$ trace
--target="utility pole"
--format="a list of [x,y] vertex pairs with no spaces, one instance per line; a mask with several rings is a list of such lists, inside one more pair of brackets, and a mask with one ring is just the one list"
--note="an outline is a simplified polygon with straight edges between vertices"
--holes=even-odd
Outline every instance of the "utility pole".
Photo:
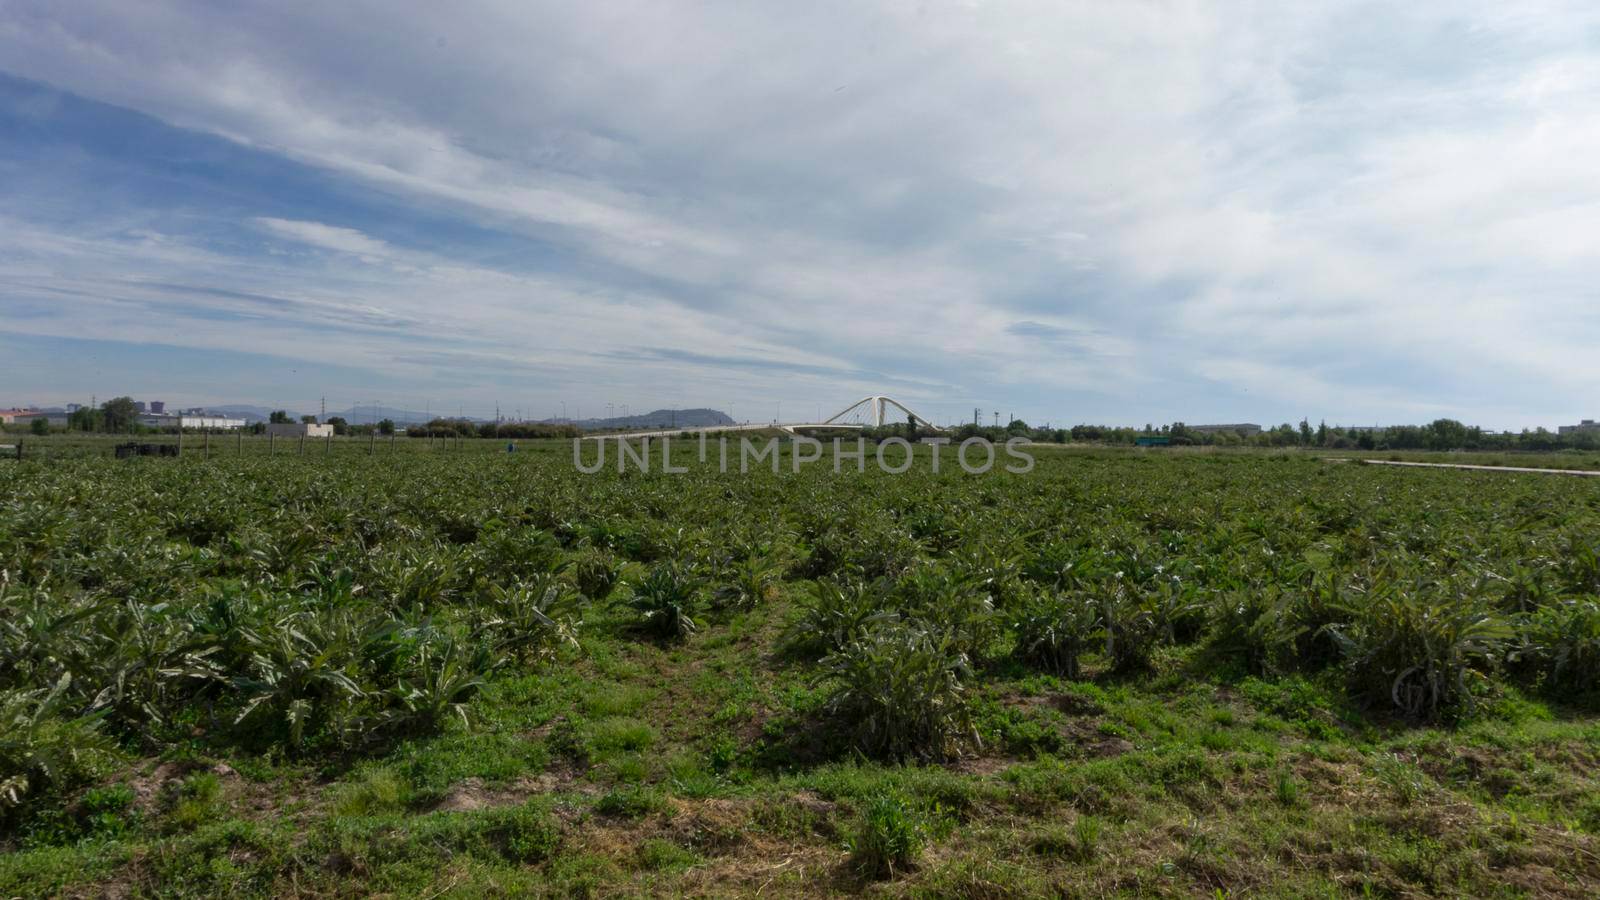
[[974,412],[973,424],[976,428],[980,423],[980,417],[981,413],[980,409],[975,407]]
[[324,396],[320,398],[320,404],[319,423],[326,421],[326,398]]

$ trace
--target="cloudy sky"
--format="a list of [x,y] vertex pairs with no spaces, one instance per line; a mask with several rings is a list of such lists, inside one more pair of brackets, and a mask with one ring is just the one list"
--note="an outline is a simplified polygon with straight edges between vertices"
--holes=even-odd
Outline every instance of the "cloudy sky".
[[0,405],[63,402],[126,393],[186,404],[244,402],[311,410],[377,399],[390,406],[543,416],[673,406],[731,407],[739,419],[807,419],[870,393],[887,393],[939,421],[995,412],[1048,422],[1247,421],[1411,422],[1447,415],[1493,427],[1555,425],[1600,412],[1600,7],[1593,2],[1303,3],[988,2],[620,3],[179,2],[0,0]]

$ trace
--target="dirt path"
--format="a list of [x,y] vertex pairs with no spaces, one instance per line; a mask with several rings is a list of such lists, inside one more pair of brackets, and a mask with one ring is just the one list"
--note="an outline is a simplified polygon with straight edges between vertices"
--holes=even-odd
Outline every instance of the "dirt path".
[[1448,463],[1434,463],[1371,459],[1347,457],[1323,458],[1327,462],[1348,462],[1359,461],[1367,464],[1408,467],[1421,467],[1506,472],[1568,475],[1575,476],[1600,477],[1600,470],[1587,470],[1480,465]]

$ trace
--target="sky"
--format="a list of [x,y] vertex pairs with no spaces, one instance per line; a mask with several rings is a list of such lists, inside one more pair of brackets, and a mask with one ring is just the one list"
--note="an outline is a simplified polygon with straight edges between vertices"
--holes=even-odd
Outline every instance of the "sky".
[[122,394],[186,405],[246,403],[312,412],[357,404],[535,418],[711,406],[742,420],[811,421],[872,393],[891,396],[936,422],[1015,416],[1037,423],[1255,422],[1410,423],[1446,416],[1491,428],[1553,427],[1600,413],[1600,6],[1591,2],[873,2],[229,2],[0,0],[0,406],[76,402]]

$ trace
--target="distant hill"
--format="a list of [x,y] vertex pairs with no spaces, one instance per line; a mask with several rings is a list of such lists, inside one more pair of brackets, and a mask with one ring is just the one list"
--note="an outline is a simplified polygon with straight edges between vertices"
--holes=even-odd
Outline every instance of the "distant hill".
[[[219,406],[209,406],[203,407],[208,413],[230,417],[244,419],[247,423],[261,421],[268,421],[275,408],[243,404],[231,404]],[[288,411],[292,421],[300,421],[301,413],[294,411]],[[169,405],[169,412],[176,411],[176,407]]]
[[[400,425],[415,424],[425,424],[433,419],[458,417],[446,410],[431,412],[417,411],[383,406],[360,405],[343,410],[329,410],[328,417],[340,416],[352,424],[367,424],[387,418]],[[474,422],[489,421],[468,415],[467,419]]]
[[[444,412],[429,413],[382,406],[363,405],[341,410],[329,410],[326,418],[341,417],[351,424],[366,424],[388,418],[401,425],[426,423],[434,418],[448,417]],[[210,413],[244,419],[248,422],[269,421],[271,414],[279,408],[246,404],[230,404],[204,407]],[[286,410],[291,421],[299,421],[303,414],[317,415],[296,410]],[[472,421],[485,421],[472,417],[467,417]]]
[[595,418],[576,420],[552,419],[542,420],[548,424],[571,424],[587,430],[658,428],[703,428],[737,424],[734,420],[721,411],[705,408],[688,409],[660,409],[645,413],[621,417]]
[[[556,418],[541,420],[545,424],[570,424],[589,430],[654,428],[703,428],[736,424],[734,420],[721,411],[704,408],[689,409],[660,409],[630,416],[571,420]],[[458,417],[446,409],[432,412],[427,412],[382,406],[361,405],[339,410],[328,410],[327,417],[341,417],[353,425],[363,425],[387,418],[399,425],[424,424],[434,419]],[[244,419],[248,422],[268,421],[276,408],[249,404],[229,404],[204,407],[210,413]],[[301,411],[287,410],[291,421],[300,421]],[[484,418],[467,416],[468,421],[479,422],[492,421]]]

